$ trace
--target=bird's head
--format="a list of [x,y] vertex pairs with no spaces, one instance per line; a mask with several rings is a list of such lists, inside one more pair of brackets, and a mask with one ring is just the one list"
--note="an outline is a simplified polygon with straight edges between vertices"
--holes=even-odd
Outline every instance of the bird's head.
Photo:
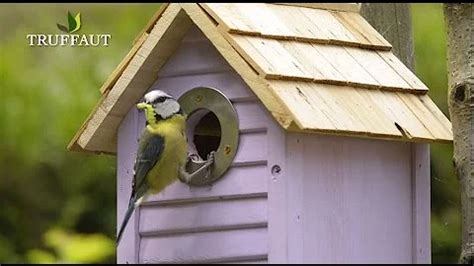
[[137,108],[145,110],[147,119],[148,121],[152,118],[158,120],[156,121],[166,119],[172,116],[181,112],[181,108],[178,102],[170,95],[160,90],[154,90],[149,92],[144,96],[143,101],[137,104]]

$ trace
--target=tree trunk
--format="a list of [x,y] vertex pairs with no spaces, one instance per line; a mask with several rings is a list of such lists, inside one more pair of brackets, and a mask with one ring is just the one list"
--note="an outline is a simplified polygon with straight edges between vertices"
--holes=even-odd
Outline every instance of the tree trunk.
[[361,14],[388,42],[392,44],[394,54],[409,68],[413,71],[414,69],[414,50],[412,34],[410,7],[409,4],[403,3],[363,3],[361,9]]
[[474,179],[471,165],[474,163],[471,156],[474,152],[472,144],[474,123],[472,118],[473,114],[474,99],[473,95],[474,83],[474,9],[472,4],[444,4],[444,11],[448,34],[448,49],[447,53],[448,61],[448,101],[450,117],[452,123],[454,139],[454,153],[453,162],[461,187],[462,227],[462,243],[461,254],[459,262],[473,264],[474,260]]

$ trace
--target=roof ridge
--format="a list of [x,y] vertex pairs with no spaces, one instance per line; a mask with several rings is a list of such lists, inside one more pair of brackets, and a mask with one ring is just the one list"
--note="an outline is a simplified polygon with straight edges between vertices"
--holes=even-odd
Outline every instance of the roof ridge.
[[321,9],[337,11],[354,12],[360,13],[361,4],[359,3],[270,3],[273,4],[291,6],[302,7],[306,8]]

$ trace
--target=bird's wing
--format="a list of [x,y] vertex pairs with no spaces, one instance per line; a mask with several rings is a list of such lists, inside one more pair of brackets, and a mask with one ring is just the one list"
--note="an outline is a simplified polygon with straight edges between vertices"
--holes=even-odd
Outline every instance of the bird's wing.
[[164,139],[162,136],[150,133],[145,129],[141,137],[140,136],[139,146],[134,166],[134,178],[132,186],[132,192],[137,200],[138,199],[143,196],[148,189],[148,184],[146,181],[146,176],[160,158],[162,154],[164,147]]

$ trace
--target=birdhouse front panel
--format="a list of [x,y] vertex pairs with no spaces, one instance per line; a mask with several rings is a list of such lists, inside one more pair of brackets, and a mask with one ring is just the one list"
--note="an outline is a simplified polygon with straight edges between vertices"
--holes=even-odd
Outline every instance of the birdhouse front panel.
[[286,167],[283,176],[286,180],[286,236],[288,240],[288,254],[284,261],[303,263],[429,263],[431,254],[430,249],[430,206],[429,147],[425,144],[401,143],[391,141],[325,136],[314,137],[308,134],[292,133],[287,135]]
[[[268,256],[268,211],[267,203],[269,171],[268,166],[269,147],[268,127],[278,127],[253,93],[204,36],[197,27],[191,27],[176,51],[159,72],[156,81],[149,90],[160,89],[178,98],[184,93],[196,87],[207,86],[218,89],[230,99],[237,113],[239,121],[239,142],[237,154],[232,165],[223,178],[210,186],[200,187],[192,187],[177,181],[158,194],[152,196],[137,209],[130,227],[125,230],[122,244],[118,250],[118,262],[139,262],[143,263],[164,262],[207,262],[266,261]],[[145,127],[144,115],[132,107],[118,130],[118,182],[119,190],[118,223],[122,219],[130,197],[130,186],[133,175],[132,169],[141,130]]]

